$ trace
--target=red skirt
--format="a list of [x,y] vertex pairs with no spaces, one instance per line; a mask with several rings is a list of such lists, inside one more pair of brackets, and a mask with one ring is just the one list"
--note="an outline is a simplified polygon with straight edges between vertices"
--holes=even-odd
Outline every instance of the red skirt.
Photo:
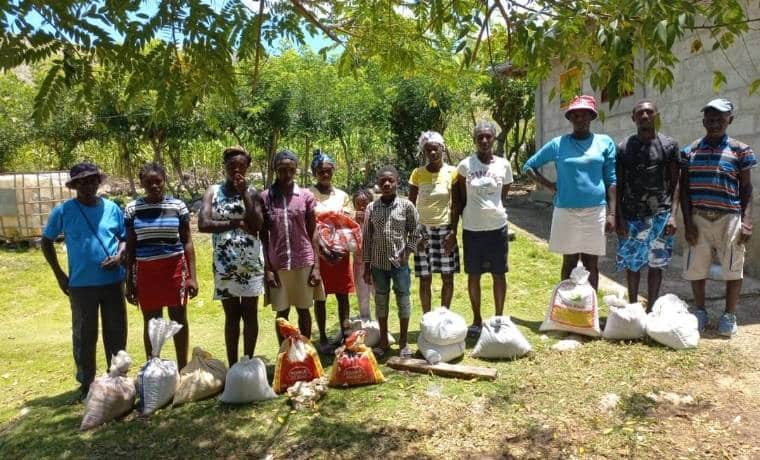
[[142,311],[147,312],[159,310],[164,306],[173,307],[185,306],[187,302],[186,280],[188,276],[188,272],[184,254],[180,254],[166,258],[153,260],[137,261],[135,278],[138,302]]
[[351,257],[348,253],[344,258],[334,264],[327,263],[324,258],[320,258],[320,275],[323,281],[325,294],[348,294],[354,292],[353,270],[350,261]]

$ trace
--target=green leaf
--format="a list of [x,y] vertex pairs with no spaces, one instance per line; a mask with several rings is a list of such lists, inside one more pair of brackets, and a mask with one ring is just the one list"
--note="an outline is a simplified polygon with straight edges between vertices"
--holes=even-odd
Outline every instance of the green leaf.
[[655,34],[656,38],[660,40],[663,44],[667,44],[668,40],[667,32],[667,28],[668,20],[661,20],[657,25],[655,29]]
[[750,84],[749,91],[749,95],[751,96],[760,89],[760,79],[756,79]]
[[727,79],[723,73],[719,71],[713,71],[713,76],[712,89],[714,93],[718,93],[723,85],[727,84]]

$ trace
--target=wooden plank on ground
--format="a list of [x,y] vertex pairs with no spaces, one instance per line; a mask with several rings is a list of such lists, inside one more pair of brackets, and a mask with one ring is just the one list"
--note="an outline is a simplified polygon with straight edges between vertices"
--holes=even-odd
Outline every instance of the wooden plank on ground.
[[463,379],[470,379],[474,378],[488,380],[494,380],[497,376],[497,369],[485,367],[480,367],[450,364],[446,363],[430,364],[424,359],[392,357],[385,364],[394,369],[426,374],[432,373],[432,374],[445,377],[451,377]]

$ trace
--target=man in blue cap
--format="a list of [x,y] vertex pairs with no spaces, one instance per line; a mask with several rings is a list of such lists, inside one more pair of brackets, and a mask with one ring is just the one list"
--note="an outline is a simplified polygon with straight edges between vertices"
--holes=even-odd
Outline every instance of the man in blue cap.
[[685,230],[685,237],[689,245],[684,264],[684,278],[691,281],[700,332],[707,326],[708,315],[705,309],[705,287],[714,251],[720,259],[723,277],[726,281],[726,298],[725,311],[719,319],[718,330],[719,335],[730,337],[737,333],[735,310],[741,289],[746,245],[752,234],[752,187],[750,171],[757,163],[756,156],[749,146],[727,136],[726,132],[734,117],[734,105],[726,99],[719,98],[709,102],[702,108],[705,136],[695,141],[681,152],[681,201]]
[[[84,162],[71,168],[67,187],[76,190],[76,197],[60,204],[51,211],[42,237],[42,251],[56,278],[62,292],[69,297],[72,313],[72,331],[73,353],[77,371],[76,377],[80,384],[80,399],[86,397],[96,372],[96,346],[98,334],[98,313],[102,319],[102,332],[107,363],[110,367],[111,357],[126,346],[127,330],[126,309],[123,291],[125,272],[122,265],[126,234],[122,211],[114,202],[97,196],[97,191],[105,176],[94,164]],[[62,233],[64,237],[68,256],[68,275],[63,271],[59,263],[53,242]]]

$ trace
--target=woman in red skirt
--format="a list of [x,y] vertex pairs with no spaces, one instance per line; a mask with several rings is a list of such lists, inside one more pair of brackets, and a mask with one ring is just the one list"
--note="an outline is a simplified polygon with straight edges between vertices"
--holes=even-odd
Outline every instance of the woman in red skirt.
[[[326,295],[334,294],[338,304],[338,312],[339,322],[342,330],[348,318],[350,309],[349,294],[354,292],[354,285],[351,261],[349,252],[326,254],[324,250],[320,253],[320,271]],[[317,149],[311,164],[312,171],[317,183],[308,189],[314,194],[317,201],[315,212],[318,221],[320,213],[331,211],[342,212],[351,215],[353,211],[351,200],[347,193],[332,186],[332,179],[335,168],[335,161],[328,155]],[[331,345],[326,334],[326,301],[315,301],[315,314],[320,335],[319,351],[324,354],[330,354],[334,346],[339,344],[342,337],[338,337],[335,343]]]
[[190,217],[188,209],[182,201],[165,195],[166,174],[163,167],[155,163],[148,163],[140,170],[139,179],[147,195],[129,203],[125,209],[125,223],[127,230],[127,276],[126,297],[129,302],[140,306],[144,319],[144,344],[147,357],[151,358],[152,350],[148,335],[148,323],[150,319],[161,317],[163,306],[168,307],[169,318],[181,324],[182,328],[174,337],[178,365],[180,370],[187,364],[189,334],[186,307],[188,297],[196,297],[198,290],[194,250],[189,223]]

